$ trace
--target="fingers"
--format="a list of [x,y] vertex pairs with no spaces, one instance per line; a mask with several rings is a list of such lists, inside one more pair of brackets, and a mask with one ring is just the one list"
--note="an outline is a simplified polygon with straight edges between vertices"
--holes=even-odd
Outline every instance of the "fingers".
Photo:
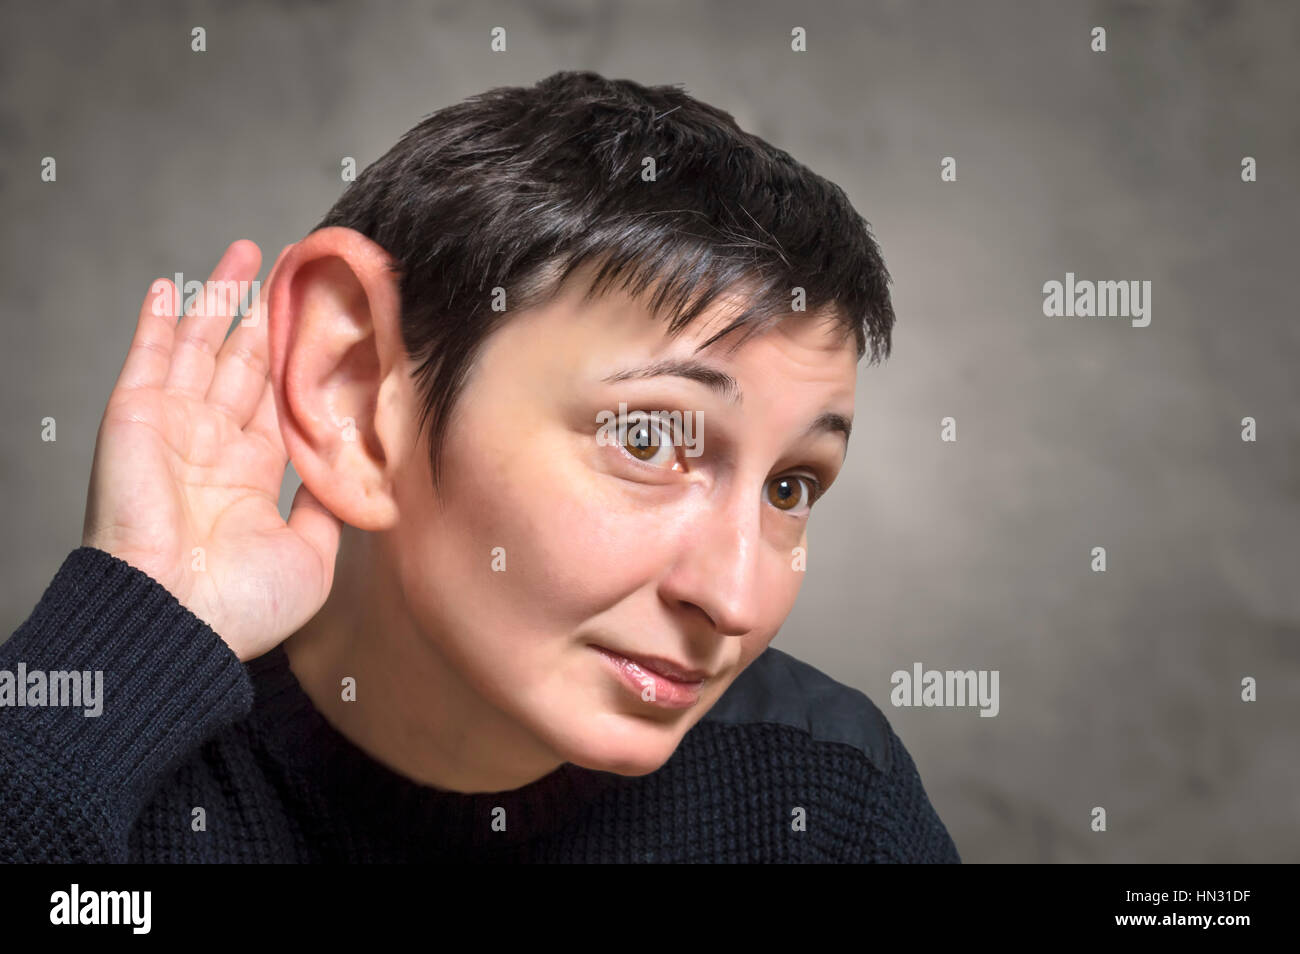
[[281,251],[266,281],[259,285],[246,317],[242,319],[221,347],[216,359],[211,383],[206,391],[206,401],[229,415],[237,426],[244,427],[255,412],[268,379],[269,359],[267,309],[267,292],[287,249]]
[[176,323],[172,306],[174,286],[169,279],[158,279],[152,283],[141,308],[133,338],[117,382],[119,389],[162,387],[171,365]]
[[298,489],[293,500],[287,525],[308,543],[320,558],[323,572],[322,582],[327,593],[332,581],[341,532],[342,524],[311,492],[304,483]]
[[204,294],[198,295],[190,310],[180,320],[176,327],[170,367],[163,386],[197,398],[204,397],[212,380],[217,355],[239,305],[239,283],[248,281],[255,277],[261,263],[260,249],[251,241],[239,240],[230,245],[204,285]]
[[288,456],[279,425],[273,390],[269,378],[265,383],[256,408],[251,418],[243,428],[245,433],[260,436],[274,451],[278,457],[286,461]]

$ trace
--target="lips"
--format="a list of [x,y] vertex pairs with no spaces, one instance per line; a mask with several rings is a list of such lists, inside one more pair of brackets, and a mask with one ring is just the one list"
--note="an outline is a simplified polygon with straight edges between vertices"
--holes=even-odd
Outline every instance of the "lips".
[[[610,670],[627,689],[638,697],[641,703],[669,710],[689,709],[699,703],[703,687],[709,677],[704,673],[658,657],[642,657],[635,659],[593,644],[589,646],[604,659]],[[660,669],[671,671],[675,675],[668,675]],[[690,681],[683,681],[684,675]]]
[[635,655],[619,650],[608,649],[598,645],[597,648],[629,660],[648,671],[680,683],[693,684],[702,682],[710,678],[710,674],[702,670],[690,668],[682,664],[660,657]]

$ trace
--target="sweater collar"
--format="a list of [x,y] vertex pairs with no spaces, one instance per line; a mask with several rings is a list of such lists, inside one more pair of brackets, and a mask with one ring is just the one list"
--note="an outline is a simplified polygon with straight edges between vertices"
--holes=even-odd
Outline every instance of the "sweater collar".
[[[484,851],[554,835],[594,805],[606,791],[636,782],[633,778],[587,769],[568,763],[526,786],[505,792],[461,793],[434,788],[409,778],[379,762],[340,733],[318,711],[293,674],[282,645],[245,664],[256,693],[252,721],[269,755],[312,787],[313,807],[328,814],[346,813],[348,825],[362,825],[414,850],[421,842],[442,850]],[[505,831],[493,830],[494,819],[504,818]]]

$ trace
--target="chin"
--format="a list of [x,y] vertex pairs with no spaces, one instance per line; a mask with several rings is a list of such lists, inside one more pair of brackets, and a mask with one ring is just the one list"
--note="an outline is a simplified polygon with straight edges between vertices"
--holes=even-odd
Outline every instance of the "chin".
[[581,720],[572,729],[573,733],[557,740],[556,752],[566,761],[587,769],[629,776],[643,776],[657,771],[671,758],[684,733],[681,724],[669,725],[626,713],[606,712]]

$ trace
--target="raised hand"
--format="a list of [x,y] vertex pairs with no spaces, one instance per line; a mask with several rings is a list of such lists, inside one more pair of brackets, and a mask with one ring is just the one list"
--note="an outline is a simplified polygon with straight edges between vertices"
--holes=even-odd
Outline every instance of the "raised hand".
[[[150,575],[218,633],[242,661],[262,655],[293,633],[322,607],[332,583],[341,525],[303,485],[297,490],[287,522],[279,513],[278,500],[287,462],[269,376],[265,295],[258,295],[245,319],[226,337],[238,306],[232,301],[217,314],[205,314],[205,295],[178,322],[171,306],[174,283],[160,278],[145,297],[132,343],[99,428],[85,516],[83,545],[101,548]],[[253,242],[241,240],[229,246],[208,282],[252,281],[261,266],[261,252]],[[276,278],[274,267],[265,288]]]

